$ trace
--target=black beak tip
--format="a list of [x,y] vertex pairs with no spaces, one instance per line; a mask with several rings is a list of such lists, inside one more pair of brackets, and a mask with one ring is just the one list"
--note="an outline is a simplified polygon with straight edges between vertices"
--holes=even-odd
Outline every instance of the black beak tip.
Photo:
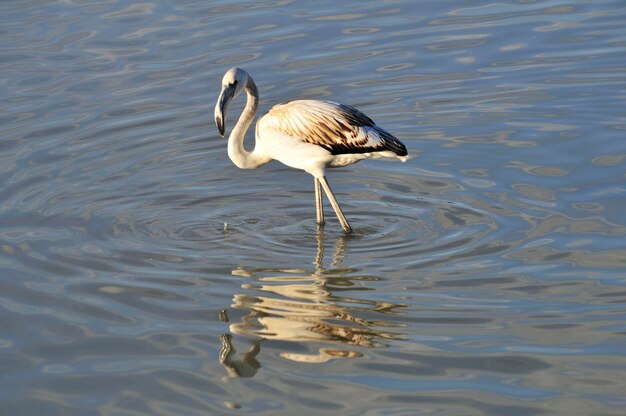
[[223,121],[221,118],[217,117],[215,120],[218,130],[222,138],[224,137],[225,130]]

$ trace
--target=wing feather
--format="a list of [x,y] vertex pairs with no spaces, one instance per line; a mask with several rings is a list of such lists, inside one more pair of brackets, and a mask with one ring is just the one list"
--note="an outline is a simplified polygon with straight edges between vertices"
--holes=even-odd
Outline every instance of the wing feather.
[[354,107],[327,101],[307,100],[298,100],[285,104],[274,106],[261,120],[267,127],[275,129],[308,143],[314,144],[324,148],[334,155],[341,154],[380,152],[389,151],[399,156],[407,156],[406,147],[392,135],[383,129],[375,125],[374,121]]

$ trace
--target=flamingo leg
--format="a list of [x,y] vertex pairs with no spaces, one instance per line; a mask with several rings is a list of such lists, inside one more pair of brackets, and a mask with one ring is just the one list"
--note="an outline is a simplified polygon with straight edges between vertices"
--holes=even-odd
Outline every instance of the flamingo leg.
[[315,193],[316,202],[316,206],[317,224],[320,225],[324,225],[324,216],[322,200],[322,192],[320,183],[318,179],[314,177]]
[[351,233],[352,230],[339,205],[325,177],[321,176],[322,177],[317,178],[319,182],[322,186],[338,218],[345,233]]

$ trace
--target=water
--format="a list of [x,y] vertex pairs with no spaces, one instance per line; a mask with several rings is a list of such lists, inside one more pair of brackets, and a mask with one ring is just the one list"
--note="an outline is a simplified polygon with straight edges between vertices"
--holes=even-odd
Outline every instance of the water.
[[[234,2],[230,1],[138,2],[120,1],[78,2],[7,1],[0,3],[0,413],[8,415],[335,414],[339,415],[490,414],[619,415],[626,404],[626,184],[626,114],[626,9],[622,1],[368,2]],[[262,111],[294,98],[325,98],[356,106],[405,142],[414,158],[405,164],[371,160],[329,173],[329,180],[356,232],[346,238],[328,206],[326,228],[316,230],[312,177],[275,163],[252,172],[234,168],[211,119],[222,73],[235,64],[248,70],[259,84]],[[231,122],[244,105],[240,100],[230,108]]]

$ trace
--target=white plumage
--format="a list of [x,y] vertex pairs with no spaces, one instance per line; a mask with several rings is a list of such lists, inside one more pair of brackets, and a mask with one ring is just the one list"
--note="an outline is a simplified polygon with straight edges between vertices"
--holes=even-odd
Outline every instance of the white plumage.
[[345,232],[351,232],[351,228],[333,194],[324,175],[326,167],[339,167],[349,165],[367,158],[390,157],[405,161],[408,157],[406,147],[392,135],[378,126],[367,116],[353,107],[328,101],[308,100],[298,100],[275,106],[257,122],[255,148],[248,152],[243,145],[245,133],[252,123],[258,107],[258,90],[250,75],[242,69],[232,68],[225,73],[222,82],[222,89],[215,108],[215,121],[221,135],[224,136],[226,111],[230,101],[245,89],[247,96],[247,102],[243,112],[230,135],[228,143],[228,154],[234,164],[243,169],[251,169],[256,168],[273,160],[277,160],[288,166],[306,171],[314,176],[316,196],[317,220],[318,224],[324,224],[320,185],[323,188]]

